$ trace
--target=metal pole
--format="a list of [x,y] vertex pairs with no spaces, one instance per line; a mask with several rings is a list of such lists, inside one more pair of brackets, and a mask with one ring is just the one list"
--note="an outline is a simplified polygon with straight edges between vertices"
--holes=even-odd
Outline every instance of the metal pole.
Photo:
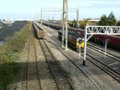
[[77,28],[79,28],[79,8],[77,11]]
[[65,0],[63,0],[63,7],[62,20],[63,22],[62,23],[63,27],[61,28],[63,29],[62,34],[62,47],[64,47],[64,38],[65,34],[64,36],[65,32],[65,29],[64,31],[65,27],[65,17],[64,19],[65,15]]
[[66,0],[66,51],[68,48],[68,0]]
[[42,8],[41,10],[41,26],[42,24]]
[[79,45],[79,56],[81,56],[81,47]]
[[86,54],[87,42],[87,27],[86,25],[84,36],[84,57],[83,64],[85,67],[86,58]]
[[105,43],[105,56],[106,54],[107,48],[108,40],[106,38]]

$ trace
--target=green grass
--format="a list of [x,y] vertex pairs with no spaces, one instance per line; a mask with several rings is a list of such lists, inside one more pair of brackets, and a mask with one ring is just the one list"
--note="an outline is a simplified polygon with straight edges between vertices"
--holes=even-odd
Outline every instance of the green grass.
[[16,77],[19,71],[20,67],[19,63],[16,63],[20,60],[19,57],[20,59],[19,55],[24,47],[28,39],[28,31],[30,30],[31,24],[29,23],[25,25],[20,31],[15,33],[13,37],[9,40],[2,46],[0,46],[0,90],[7,90],[7,85],[12,83],[14,81],[15,75]]

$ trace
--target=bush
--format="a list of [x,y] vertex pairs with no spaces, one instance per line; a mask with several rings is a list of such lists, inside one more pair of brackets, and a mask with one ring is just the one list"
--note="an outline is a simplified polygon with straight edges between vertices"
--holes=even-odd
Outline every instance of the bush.
[[2,46],[0,46],[0,90],[5,90],[7,89],[7,85],[14,81],[14,77],[18,74],[20,66],[19,65],[16,61],[20,60],[19,59],[19,54],[22,50],[25,45],[26,42],[28,38],[28,30],[30,29],[30,25],[32,24],[28,24],[26,25],[18,32],[16,32],[12,38]]

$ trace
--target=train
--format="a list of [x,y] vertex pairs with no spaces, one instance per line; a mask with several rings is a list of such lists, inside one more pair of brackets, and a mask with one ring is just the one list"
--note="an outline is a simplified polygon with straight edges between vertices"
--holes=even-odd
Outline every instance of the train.
[[[68,29],[68,45],[73,48],[77,50],[78,50],[80,47],[83,52],[84,47],[84,31],[80,30]],[[62,40],[62,30],[58,30],[58,36],[59,40],[63,41]],[[64,41],[65,43],[65,38]],[[64,35],[65,37],[65,34]]]
[[108,44],[107,43],[108,47],[115,49],[120,50],[120,36],[116,36],[106,35],[95,35],[89,40],[93,42],[101,45],[105,45],[106,40]]
[[[82,52],[84,48],[84,30],[82,29],[77,30],[77,29],[69,27],[68,28],[68,45],[73,48],[77,50],[79,48],[81,48]],[[61,26],[58,24],[54,24],[49,22],[49,24],[47,21],[46,23],[42,23],[45,25],[58,30],[58,36],[59,40],[63,41],[62,40],[62,26]],[[64,41],[65,43],[65,38]],[[64,34],[65,36],[65,33]]]
[[[82,49],[83,47],[84,49],[84,41],[83,43],[84,39],[84,29],[78,29],[78,30],[75,28],[68,27],[68,44],[73,47],[78,48],[80,45]],[[120,36],[116,36],[106,35],[93,35],[90,40],[90,42],[93,42],[98,44],[105,45],[105,42],[107,39],[108,43],[108,47],[115,49],[117,49],[119,52],[120,48]],[[45,25],[53,28],[58,30],[58,37],[61,41],[62,35],[62,26],[58,24],[54,24],[51,22],[44,22],[46,23],[42,23]]]
[[35,23],[33,23],[34,33],[34,37],[35,35],[37,39],[44,39],[45,35],[45,31],[41,28]]

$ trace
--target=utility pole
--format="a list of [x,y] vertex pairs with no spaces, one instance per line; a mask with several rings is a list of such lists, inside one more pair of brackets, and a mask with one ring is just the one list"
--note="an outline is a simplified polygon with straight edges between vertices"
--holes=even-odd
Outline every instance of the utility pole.
[[79,21],[79,9],[77,9],[77,28],[79,29],[80,26]]
[[41,25],[42,23],[42,8],[41,10]]
[[64,37],[64,27],[66,29],[65,36],[65,48],[67,51],[68,47],[68,0],[63,0],[63,32],[62,36],[63,34],[62,38],[62,42],[64,45],[64,39],[63,41]]
[[62,24],[63,28],[61,29],[63,29],[62,34],[62,47],[64,47],[65,34],[65,12],[66,14],[65,9],[65,0],[63,0],[63,6],[62,19]]
[[66,51],[68,48],[68,0],[66,0]]

